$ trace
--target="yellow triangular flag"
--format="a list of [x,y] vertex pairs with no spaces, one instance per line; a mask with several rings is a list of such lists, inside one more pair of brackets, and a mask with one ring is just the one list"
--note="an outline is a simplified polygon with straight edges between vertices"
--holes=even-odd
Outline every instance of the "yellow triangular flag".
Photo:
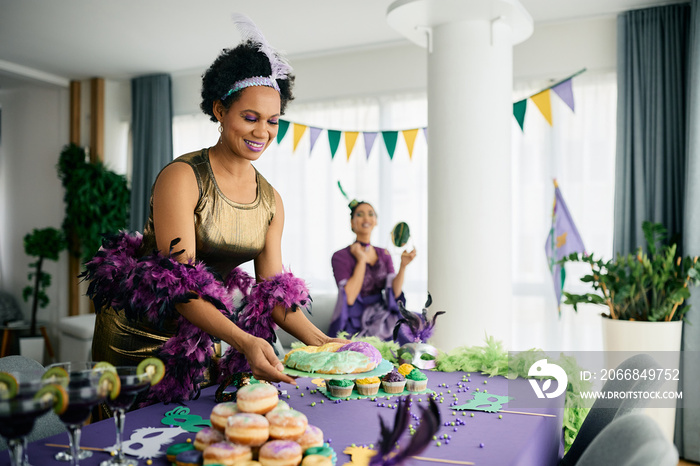
[[307,126],[305,125],[298,124],[294,123],[293,134],[293,152],[296,151],[297,146],[299,142],[307,128]]
[[419,129],[412,129],[410,130],[404,130],[402,131],[405,141],[407,145],[409,157],[412,161],[412,154],[416,137]]
[[551,127],[552,125],[552,118],[551,107],[550,90],[548,89],[532,96],[531,99],[535,104]]
[[345,142],[347,154],[347,159],[348,161],[350,157],[358,136],[360,132],[345,132]]

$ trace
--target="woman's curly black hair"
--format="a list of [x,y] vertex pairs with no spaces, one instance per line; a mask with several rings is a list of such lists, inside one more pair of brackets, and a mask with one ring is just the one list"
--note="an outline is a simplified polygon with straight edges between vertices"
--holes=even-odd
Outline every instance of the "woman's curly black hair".
[[[213,112],[213,103],[221,99],[223,106],[228,110],[233,102],[239,99],[241,95],[241,91],[236,92],[222,100],[223,96],[229,91],[234,83],[240,80],[256,76],[271,76],[271,68],[269,60],[264,53],[259,51],[257,45],[248,40],[232,49],[224,49],[217,58],[202,76],[202,89],[201,94],[202,100],[200,107],[205,114],[210,116],[210,120],[214,122],[218,121]],[[285,80],[277,79],[280,90],[281,104],[281,113],[284,113],[287,103],[293,99],[292,90],[294,79],[294,75],[289,75]]]

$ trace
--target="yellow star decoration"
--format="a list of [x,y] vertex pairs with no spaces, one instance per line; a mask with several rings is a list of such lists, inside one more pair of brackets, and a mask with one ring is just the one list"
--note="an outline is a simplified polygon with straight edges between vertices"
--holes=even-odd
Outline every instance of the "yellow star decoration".
[[564,232],[564,233],[556,238],[556,247],[559,248],[566,244],[567,234],[567,232]]
[[344,448],[343,453],[350,455],[351,461],[342,466],[368,466],[371,458],[377,454],[376,451],[366,447],[351,446]]

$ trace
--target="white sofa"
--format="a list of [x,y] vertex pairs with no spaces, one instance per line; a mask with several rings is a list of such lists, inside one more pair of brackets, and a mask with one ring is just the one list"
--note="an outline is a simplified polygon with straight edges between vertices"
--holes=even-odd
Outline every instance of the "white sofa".
[[[303,311],[312,323],[325,333],[328,331],[330,324],[332,315],[334,311],[338,295],[337,292],[329,293],[312,293],[313,303],[310,315]],[[278,340],[285,352],[289,351],[293,342],[298,340],[282,329],[277,329]]]
[[59,331],[59,361],[80,361],[91,360],[91,351],[95,321],[95,314],[82,314],[84,315],[69,316],[61,318],[58,325]]

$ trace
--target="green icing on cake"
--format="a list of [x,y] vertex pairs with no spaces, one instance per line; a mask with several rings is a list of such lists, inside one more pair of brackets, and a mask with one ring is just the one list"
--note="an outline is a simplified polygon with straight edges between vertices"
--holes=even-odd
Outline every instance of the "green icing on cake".
[[329,385],[330,385],[338,387],[350,387],[354,385],[354,381],[349,379],[332,379],[325,382]]
[[[365,367],[370,363],[370,359],[363,354],[355,351],[331,352],[323,352],[311,353],[303,351],[297,351],[289,354],[285,363],[287,367],[293,368],[304,372],[327,373],[338,373],[342,374],[355,372],[358,367]],[[333,368],[337,369],[337,372],[330,372]]]
[[314,455],[318,455],[326,457],[331,458],[334,452],[334,450],[327,445],[329,444],[324,444],[324,446],[318,446],[310,447],[304,451],[304,456]]
[[414,368],[406,377],[407,379],[416,380],[414,381],[426,380],[427,376],[420,371]]
[[171,456],[176,456],[180,453],[185,451],[194,450],[195,448],[192,443],[178,443],[174,444],[167,448],[166,455]]

